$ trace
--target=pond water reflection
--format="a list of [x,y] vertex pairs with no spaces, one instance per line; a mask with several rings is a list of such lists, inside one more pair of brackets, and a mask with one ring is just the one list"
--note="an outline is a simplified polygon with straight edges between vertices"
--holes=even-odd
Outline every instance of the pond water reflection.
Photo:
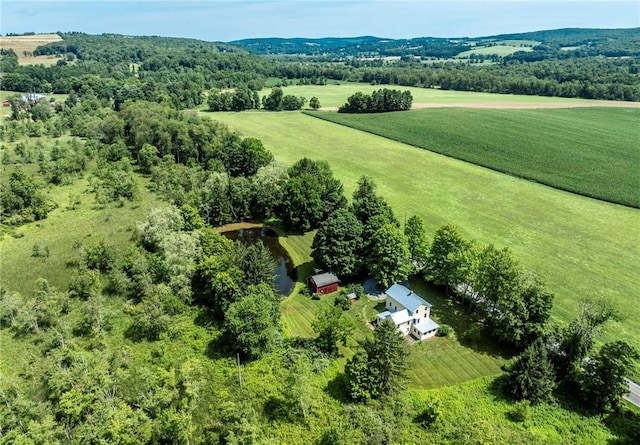
[[252,228],[223,232],[222,235],[229,239],[247,244],[253,244],[260,240],[268,248],[276,262],[274,285],[280,295],[285,296],[289,295],[293,289],[295,281],[295,270],[292,262],[286,251],[279,242],[278,237],[276,232],[270,229],[264,228]]

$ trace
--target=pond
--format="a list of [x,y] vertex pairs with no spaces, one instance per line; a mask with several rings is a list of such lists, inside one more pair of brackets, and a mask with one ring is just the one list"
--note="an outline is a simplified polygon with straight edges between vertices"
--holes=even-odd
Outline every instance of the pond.
[[252,228],[223,232],[222,235],[234,241],[238,240],[246,244],[253,244],[260,240],[268,248],[276,262],[274,285],[280,295],[285,296],[289,295],[293,289],[295,282],[295,270],[292,262],[286,251],[279,242],[277,233],[271,229],[257,227],[259,228]]

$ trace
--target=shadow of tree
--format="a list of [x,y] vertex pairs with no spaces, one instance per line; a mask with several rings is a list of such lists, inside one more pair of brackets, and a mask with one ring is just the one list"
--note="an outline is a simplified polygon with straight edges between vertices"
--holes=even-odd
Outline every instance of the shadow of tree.
[[294,269],[295,277],[295,283],[302,283],[306,285],[307,281],[307,278],[313,275],[314,270],[312,261],[309,261],[299,265]]
[[483,324],[479,316],[461,302],[446,294],[443,287],[424,282],[420,277],[413,277],[410,281],[410,288],[432,304],[431,317],[440,324],[445,324],[451,326],[460,344],[477,352],[506,359],[512,358],[518,351],[500,344],[492,337],[490,329]]
[[231,352],[228,347],[224,340],[223,335],[219,335],[213,339],[209,341],[205,352],[205,356],[211,360],[215,360],[231,356]]
[[635,412],[628,409],[623,409],[619,412],[615,412],[608,415],[603,421],[603,422],[612,433],[619,437],[612,439],[607,442],[612,445],[628,445],[640,443],[640,412]]
[[342,373],[338,373],[335,377],[328,382],[325,392],[331,397],[337,401],[346,404],[351,402],[346,393],[346,376]]

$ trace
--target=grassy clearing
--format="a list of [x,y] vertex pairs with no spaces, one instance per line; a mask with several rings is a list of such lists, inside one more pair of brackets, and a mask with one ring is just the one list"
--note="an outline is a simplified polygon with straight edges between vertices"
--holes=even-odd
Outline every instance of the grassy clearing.
[[[54,287],[66,291],[71,274],[66,266],[79,259],[73,245],[77,240],[89,246],[103,240],[121,249],[128,245],[134,232],[136,223],[144,220],[149,210],[160,203],[155,196],[146,190],[145,181],[141,181],[140,200],[133,202],[126,202],[122,208],[110,203],[105,209],[96,207],[93,194],[87,192],[88,184],[86,179],[78,179],[71,185],[50,188],[48,196],[58,204],[58,208],[49,213],[48,217],[41,221],[21,226],[15,229],[16,237],[5,234],[0,243],[0,281],[9,289],[28,294],[34,290],[35,281],[39,278],[46,278]],[[42,249],[46,246],[50,249],[50,257],[32,257],[34,243]],[[71,195],[80,196],[81,204],[74,210],[67,209]]]
[[310,113],[310,115],[402,142],[520,177],[584,195],[635,207],[640,207],[640,151],[636,148],[639,135],[637,124],[640,118],[640,108],[606,108],[602,107],[541,110],[430,109],[414,110],[408,113],[354,114],[330,113]]
[[[572,99],[552,97],[513,95],[443,90],[389,85],[373,85],[362,83],[348,83],[332,85],[296,85],[283,87],[284,94],[291,94],[309,99],[314,96],[318,97],[322,107],[337,107],[343,105],[351,95],[359,91],[369,94],[373,91],[382,88],[388,88],[404,90],[408,90],[412,93],[414,103],[440,103],[445,104],[468,103],[504,102],[513,103],[562,103],[566,104],[583,103],[590,103],[585,99]],[[270,87],[259,92],[261,97],[270,94]]]
[[[431,430],[430,443],[480,443],[503,444],[551,444],[556,445],[621,443],[613,431],[604,426],[599,416],[587,416],[565,408],[561,406],[542,404],[529,408],[522,422],[512,420],[513,404],[505,400],[492,386],[492,378],[483,378],[455,386],[426,391],[410,391],[410,398],[418,407],[435,403],[442,409],[440,417]],[[615,416],[611,415],[604,423],[614,423]]]
[[304,156],[329,161],[336,176],[343,181],[347,195],[352,193],[360,176],[366,173],[376,181],[379,192],[393,207],[398,216],[417,214],[424,218],[430,235],[447,222],[460,226],[465,236],[484,242],[509,247],[525,268],[545,276],[556,297],[552,315],[556,321],[569,321],[576,313],[576,301],[586,296],[605,296],[624,311],[625,320],[609,324],[602,337],[606,341],[623,338],[640,349],[640,332],[637,328],[637,321],[640,317],[640,292],[636,284],[637,267],[640,262],[640,214],[638,210],[591,199],[523,180],[367,133],[336,125],[295,112],[289,113],[244,112],[240,113],[218,113],[215,117],[246,135],[260,138],[278,160],[292,163]]
[[56,64],[59,60],[63,60],[62,56],[46,55],[42,55],[38,56],[34,56],[21,58],[19,60],[19,64],[24,66],[29,65],[39,65],[41,64],[45,66],[51,66]]

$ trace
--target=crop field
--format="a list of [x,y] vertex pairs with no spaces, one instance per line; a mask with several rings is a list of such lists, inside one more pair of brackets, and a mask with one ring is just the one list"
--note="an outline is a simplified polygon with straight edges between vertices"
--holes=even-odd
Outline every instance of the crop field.
[[247,136],[259,137],[278,160],[292,163],[304,156],[329,162],[336,176],[344,182],[346,195],[351,196],[360,175],[369,175],[377,184],[379,193],[389,202],[400,219],[416,214],[424,218],[430,236],[445,223],[457,224],[467,237],[486,243],[493,243],[499,247],[508,246],[525,269],[543,275],[556,296],[552,316],[556,321],[567,322],[576,314],[576,301],[587,296],[605,296],[624,311],[624,320],[608,324],[601,338],[606,341],[623,338],[640,349],[640,330],[636,327],[640,315],[640,292],[636,284],[640,257],[640,212],[636,209],[608,203],[561,191],[364,132],[337,125],[296,112],[286,113],[245,112],[240,113],[217,113],[214,117]]
[[31,53],[38,47],[46,44],[63,40],[58,34],[34,34],[36,35],[12,36],[0,36],[0,48],[5,49],[13,49],[17,56],[19,64],[24,65],[31,65],[41,63],[45,65],[51,65],[56,63],[60,59],[50,56],[38,56],[36,57],[25,55],[25,53]]
[[638,149],[640,108],[604,108],[596,107],[546,110],[495,110],[454,108],[413,110],[407,113],[355,114],[309,112],[310,115],[412,145],[506,173],[584,195],[634,207],[640,207],[640,153]]
[[[322,107],[337,107],[343,105],[351,95],[359,91],[369,94],[373,91],[383,88],[409,90],[413,97],[414,104],[424,103],[451,104],[485,103],[489,102],[493,103],[562,104],[569,106],[591,104],[604,101],[591,101],[584,99],[574,99],[551,97],[499,94],[457,91],[388,85],[372,85],[364,83],[356,83],[349,82],[338,84],[316,85],[295,85],[283,87],[283,93],[306,97],[307,100],[314,96],[318,97]],[[261,97],[270,94],[270,87],[259,92]]]

